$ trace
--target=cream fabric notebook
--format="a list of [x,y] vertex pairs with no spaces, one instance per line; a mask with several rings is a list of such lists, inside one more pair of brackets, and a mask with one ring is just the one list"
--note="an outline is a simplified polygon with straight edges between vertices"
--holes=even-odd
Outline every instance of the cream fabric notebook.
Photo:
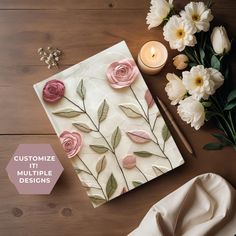
[[35,90],[61,142],[63,147],[90,199],[95,207],[100,205],[161,175],[183,164],[184,161],[141,75],[125,42],[123,41],[74,66],[34,85]]

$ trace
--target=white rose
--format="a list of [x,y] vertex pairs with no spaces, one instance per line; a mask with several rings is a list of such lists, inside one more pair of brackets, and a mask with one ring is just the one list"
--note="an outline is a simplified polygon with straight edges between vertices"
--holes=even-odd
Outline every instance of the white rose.
[[172,105],[176,105],[178,104],[180,100],[182,100],[186,93],[187,92],[183,84],[181,79],[177,76],[174,74],[172,74],[168,73],[166,77],[169,82],[166,86],[165,89],[169,98],[172,102],[171,103]]
[[152,0],[151,3],[150,11],[147,16],[146,18],[147,22],[149,25],[148,29],[150,29],[157,26],[161,25],[164,20],[169,14],[172,7],[172,4],[173,0],[169,0],[169,2],[168,2],[165,0]]
[[180,105],[179,105],[177,109],[178,111],[179,116],[180,114],[181,119],[189,124],[197,130],[199,130],[201,126],[205,125],[204,124],[205,118],[205,111],[203,105],[197,100],[191,96],[190,96],[179,102]]
[[214,51],[218,54],[228,53],[231,49],[231,43],[228,37],[226,30],[223,26],[219,27],[215,27],[212,32],[211,36],[211,40]]
[[217,70],[213,68],[209,68],[207,69],[210,75],[211,79],[214,83],[214,90],[213,95],[217,89],[223,85],[224,81],[224,76]]
[[189,60],[187,56],[184,54],[181,54],[177,55],[177,56],[173,58],[173,65],[177,68],[175,69],[182,70],[183,70],[187,68]]

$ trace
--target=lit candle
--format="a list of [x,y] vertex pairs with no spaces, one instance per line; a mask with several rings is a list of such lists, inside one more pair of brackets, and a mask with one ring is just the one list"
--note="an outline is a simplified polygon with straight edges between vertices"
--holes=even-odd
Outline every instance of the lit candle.
[[139,67],[142,72],[146,74],[153,75],[159,73],[161,70],[165,65],[168,58],[168,53],[166,47],[161,43],[157,41],[150,41],[145,44],[144,44],[139,53],[138,57],[138,61]]

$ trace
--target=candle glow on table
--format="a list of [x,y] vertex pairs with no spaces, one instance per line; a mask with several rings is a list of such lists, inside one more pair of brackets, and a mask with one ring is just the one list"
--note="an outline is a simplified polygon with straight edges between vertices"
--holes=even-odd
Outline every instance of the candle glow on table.
[[139,53],[138,58],[138,62],[140,70],[144,73],[152,75],[159,73],[161,70],[165,65],[168,58],[168,53],[166,47],[161,43],[157,41],[150,41],[145,44],[144,44]]

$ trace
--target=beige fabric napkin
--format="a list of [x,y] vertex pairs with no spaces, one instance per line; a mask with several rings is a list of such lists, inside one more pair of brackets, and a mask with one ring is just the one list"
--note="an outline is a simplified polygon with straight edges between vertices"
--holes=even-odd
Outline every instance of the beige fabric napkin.
[[148,212],[140,224],[138,228],[128,235],[131,236],[199,236],[211,236],[215,235],[222,236],[232,236],[236,234],[236,190],[224,179],[220,176],[212,173],[208,173],[196,177],[185,184],[154,205]]

